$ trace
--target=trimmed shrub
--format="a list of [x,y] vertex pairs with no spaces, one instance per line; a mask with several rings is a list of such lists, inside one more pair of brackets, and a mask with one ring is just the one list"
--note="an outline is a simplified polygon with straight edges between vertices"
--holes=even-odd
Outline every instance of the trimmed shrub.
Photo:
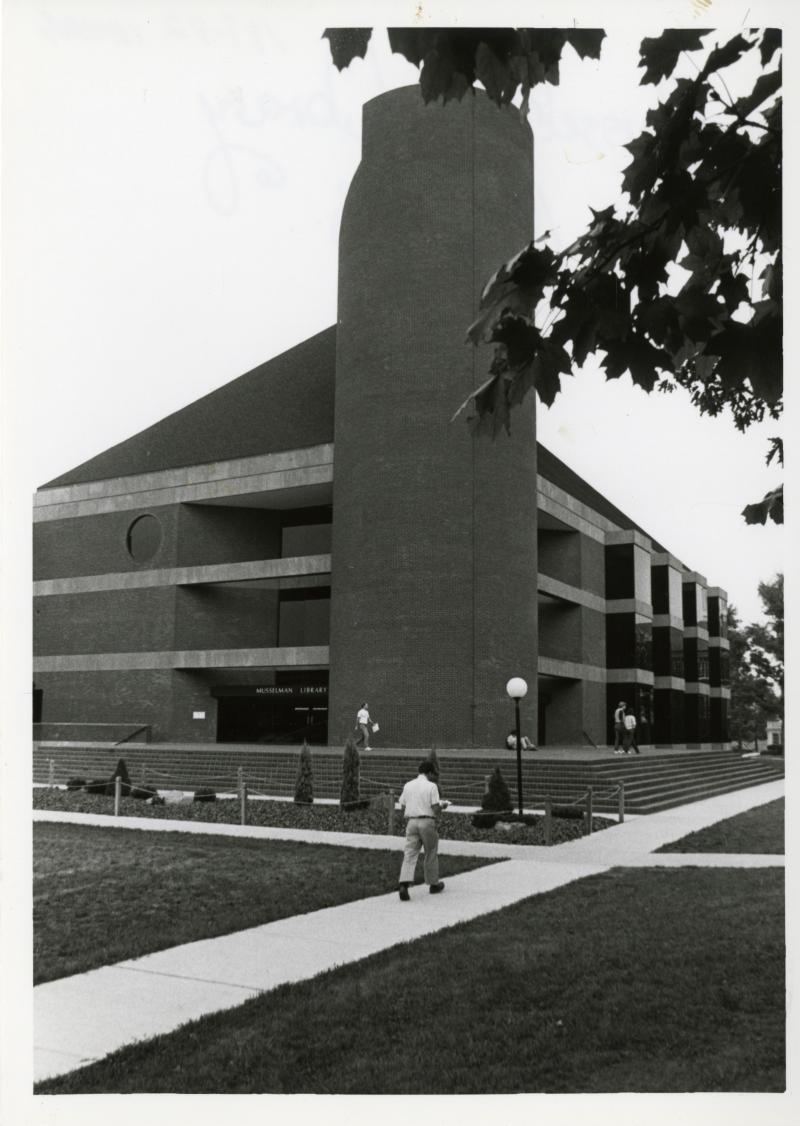
[[294,794],[294,802],[300,804],[313,804],[313,768],[311,752],[306,741],[304,740],[299,759],[299,765]]
[[76,777],[66,781],[66,791],[75,791],[83,789],[87,784],[85,779]]
[[132,782],[129,796],[134,799],[146,801],[158,797],[157,788],[154,784],[144,782],[137,784]]
[[121,781],[121,792],[122,796],[129,796],[131,789],[131,782],[127,767],[124,759],[120,759],[115,769],[112,773],[110,780],[112,789],[111,792],[114,793],[114,784],[116,777],[120,777]]
[[502,815],[497,813],[496,812],[477,812],[472,815],[471,822],[473,827],[481,829],[492,829],[497,821]]
[[95,779],[87,783],[85,789],[88,794],[99,795],[114,796],[115,787],[113,781],[110,782],[105,779],[99,780]]
[[342,781],[340,793],[340,806],[354,809],[360,801],[360,758],[359,753],[352,738],[348,738],[344,751],[342,770]]
[[487,790],[482,799],[481,806],[483,810],[495,812],[512,811],[512,803],[510,793],[503,777],[499,766],[497,766],[490,777]]
[[580,820],[584,818],[584,809],[576,806],[552,806],[551,813],[554,818],[559,818],[567,820]]

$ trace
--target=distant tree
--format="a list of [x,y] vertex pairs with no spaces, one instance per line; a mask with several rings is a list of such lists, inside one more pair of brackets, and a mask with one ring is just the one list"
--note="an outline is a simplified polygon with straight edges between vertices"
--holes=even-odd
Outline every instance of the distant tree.
[[[671,82],[660,104],[648,113],[644,131],[626,146],[632,157],[621,184],[628,203],[594,212],[585,233],[563,251],[550,248],[548,231],[498,268],[483,290],[479,315],[467,334],[471,341],[495,346],[488,378],[461,407],[478,433],[509,429],[512,409],[532,388],[548,406],[561,388],[561,380],[597,351],[608,379],[627,373],[643,391],[685,389],[699,412],[715,416],[728,407],[739,430],[767,417],[779,418],[782,408],[782,167],[781,32],[775,29],[741,31],[724,42],[705,44],[710,31],[671,29],[640,43],[641,84]],[[582,57],[599,58],[604,31],[530,28],[388,29],[390,47],[419,67],[423,100],[461,98],[480,81],[491,99],[503,106],[520,93],[525,114],[531,89],[540,82],[558,83],[559,58],[568,43]],[[327,29],[334,64],[341,69],[366,52],[372,29]],[[747,523],[783,522],[783,493],[781,485],[742,511]],[[747,67],[757,75],[734,97],[726,83],[731,68],[739,64],[738,83]],[[766,460],[782,462],[782,445],[775,439]],[[689,64],[673,82],[681,59]]]
[[305,739],[300,754],[299,763],[294,795],[294,802],[300,804],[313,804],[313,768],[311,752]]
[[360,758],[359,753],[352,738],[347,740],[344,752],[342,772],[342,781],[340,793],[340,805],[345,806],[360,802]]
[[776,687],[780,695],[780,714],[783,714],[784,680],[784,576],[780,572],[772,580],[759,583],[758,590],[766,618],[766,624],[753,624],[748,627],[747,632],[750,666],[768,682]]
[[750,640],[750,632],[754,627],[741,626],[734,606],[728,606],[728,634],[730,646],[730,695],[729,728],[732,739],[740,745],[766,737],[766,720],[769,715],[782,714],[782,699],[776,692],[776,682],[773,678],[765,676],[759,667],[758,660],[753,661],[753,650]]

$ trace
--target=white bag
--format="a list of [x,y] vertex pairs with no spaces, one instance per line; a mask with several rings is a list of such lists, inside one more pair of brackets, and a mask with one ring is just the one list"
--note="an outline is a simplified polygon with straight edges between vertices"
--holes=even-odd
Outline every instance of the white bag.
[[377,732],[381,729],[380,728],[379,724],[376,722],[371,724],[371,728],[372,726],[372,733]]

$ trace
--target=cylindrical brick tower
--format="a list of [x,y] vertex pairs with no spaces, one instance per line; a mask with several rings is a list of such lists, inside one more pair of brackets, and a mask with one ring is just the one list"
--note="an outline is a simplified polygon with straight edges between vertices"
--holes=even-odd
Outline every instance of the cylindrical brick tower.
[[337,743],[353,730],[356,710],[366,700],[381,725],[380,743],[391,746],[485,747],[502,745],[514,718],[504,685],[513,674],[526,678],[530,691],[523,705],[523,731],[535,738],[537,655],[536,449],[533,395],[514,413],[510,436],[474,438],[463,418],[450,422],[455,409],[486,377],[492,352],[465,344],[465,331],[476,315],[481,287],[498,265],[530,240],[533,225],[531,131],[514,107],[500,109],[481,94],[446,104],[424,105],[417,85],[378,96],[364,106],[362,156],[345,204],[340,233],[336,374],[329,740]]

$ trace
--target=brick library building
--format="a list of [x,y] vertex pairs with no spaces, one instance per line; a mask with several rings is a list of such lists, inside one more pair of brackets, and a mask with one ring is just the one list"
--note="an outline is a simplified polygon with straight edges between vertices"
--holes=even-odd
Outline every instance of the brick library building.
[[417,85],[381,95],[364,106],[362,157],[347,196],[340,228],[337,323],[40,488],[34,506],[34,717],[44,738],[122,736],[140,730],[159,743],[343,744],[364,701],[380,722],[382,746],[484,749],[503,746],[512,716],[504,685],[514,675],[528,681],[522,728],[541,748],[613,743],[613,708],[623,699],[636,717],[639,744],[697,748],[726,747],[729,688],[725,596],[537,442],[533,395],[515,410],[510,435],[477,439],[453,410],[485,379],[486,355],[463,343],[485,279],[533,236],[533,150],[531,129],[513,108],[500,109],[481,95],[425,107]]

